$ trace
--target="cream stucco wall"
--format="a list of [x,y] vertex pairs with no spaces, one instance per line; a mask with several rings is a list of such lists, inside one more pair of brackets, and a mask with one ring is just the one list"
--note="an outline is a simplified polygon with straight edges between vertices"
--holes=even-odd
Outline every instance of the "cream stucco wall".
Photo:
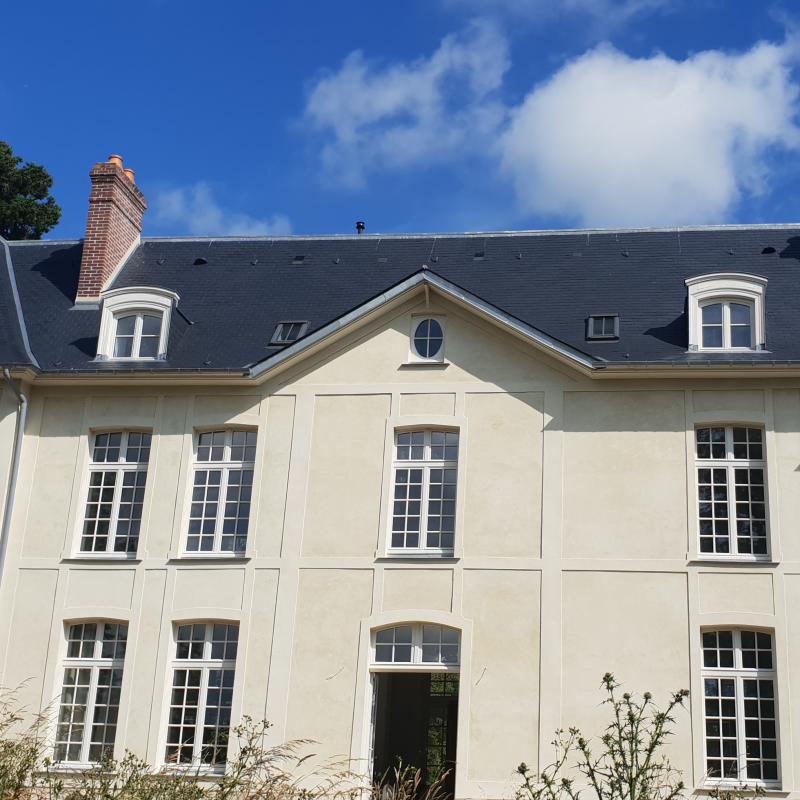
[[[426,310],[418,297],[270,381],[244,386],[30,386],[31,405],[6,570],[0,589],[0,685],[21,686],[21,698],[32,709],[50,703],[58,692],[66,621],[91,618],[124,619],[130,624],[118,742],[158,764],[162,758],[173,623],[217,618],[241,623],[233,715],[268,716],[275,738],[315,738],[319,755],[364,758],[369,754],[369,628],[379,620],[445,621],[463,629],[457,782],[458,797],[508,797],[517,763],[544,764],[555,727],[574,723],[599,734],[600,677],[610,669],[632,689],[651,689],[662,701],[672,690],[687,686],[696,697],[680,720],[672,755],[693,786],[702,780],[699,638],[702,625],[753,625],[774,629],[778,656],[783,788],[800,796],[800,715],[790,689],[800,678],[798,607],[800,600],[800,544],[795,530],[800,511],[800,381],[591,381],[454,305],[432,298],[431,310],[447,317],[446,365],[436,367],[408,365],[410,314]],[[696,422],[758,423],[767,429],[772,563],[734,567],[697,559],[691,435]],[[459,427],[462,432],[456,554],[436,561],[385,557],[393,427],[406,424]],[[258,430],[253,512],[246,558],[189,559],[183,552],[194,430],[231,424]],[[118,427],[151,428],[154,434],[139,552],[131,561],[78,558],[77,537],[85,495],[89,436],[93,430]],[[12,406],[0,421],[2,442],[13,425]]]

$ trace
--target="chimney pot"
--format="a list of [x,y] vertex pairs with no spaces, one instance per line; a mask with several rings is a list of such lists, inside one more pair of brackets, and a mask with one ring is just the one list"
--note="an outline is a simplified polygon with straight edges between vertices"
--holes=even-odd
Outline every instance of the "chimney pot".
[[115,154],[111,154],[108,158],[108,163],[114,164],[121,169],[123,168],[123,160],[122,156]]
[[126,176],[131,182],[131,183],[135,184],[135,173],[133,169],[129,168],[124,168],[124,172]]

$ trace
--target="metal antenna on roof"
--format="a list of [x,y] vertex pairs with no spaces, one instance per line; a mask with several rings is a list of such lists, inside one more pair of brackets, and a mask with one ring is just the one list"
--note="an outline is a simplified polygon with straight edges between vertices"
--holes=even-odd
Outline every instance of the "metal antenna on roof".
[[365,230],[366,226],[364,221],[360,220],[356,222],[356,230],[358,235],[362,234]]

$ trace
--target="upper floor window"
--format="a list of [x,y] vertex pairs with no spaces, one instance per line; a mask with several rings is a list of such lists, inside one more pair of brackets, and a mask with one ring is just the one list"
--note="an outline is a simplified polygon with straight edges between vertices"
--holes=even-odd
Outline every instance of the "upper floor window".
[[412,360],[419,362],[444,362],[444,324],[441,318],[428,317],[422,318],[413,316],[412,320],[411,343],[411,350]]
[[760,631],[731,629],[702,632],[706,773],[711,780],[754,781],[775,784],[779,781],[775,670],[772,634]]
[[168,716],[165,759],[167,764],[224,767],[227,755],[239,630],[238,625],[215,622],[202,622],[177,626],[172,676],[172,686]]
[[688,288],[689,350],[759,350],[765,348],[765,293],[767,280],[758,276],[733,273],[721,273],[690,278],[685,281]]
[[451,666],[459,666],[460,633],[457,629],[435,624],[402,624],[392,627],[380,629],[374,633],[374,663],[379,664],[417,664]]
[[246,550],[254,470],[257,434],[254,430],[225,429],[197,433],[196,456],[193,471],[193,484],[188,527],[187,551],[201,553],[226,553],[243,554]]
[[88,622],[70,625],[67,632],[67,648],[56,729],[54,760],[58,762],[96,763],[113,757],[127,637],[127,624],[111,622]]
[[762,428],[735,426],[713,426],[696,428],[696,471],[697,475],[700,548],[702,554],[748,555],[765,558],[768,554],[766,490],[766,464]]
[[457,431],[439,430],[396,431],[395,438],[394,485],[390,548],[394,550],[440,553],[452,553],[454,546],[459,435]]
[[99,359],[138,360],[149,360],[164,359],[167,353],[168,337],[172,309],[178,301],[178,295],[166,290],[155,288],[124,288],[104,292],[102,296],[102,312],[97,354]]
[[137,552],[152,434],[140,431],[112,431],[93,434],[89,470],[89,483],[80,542],[80,552],[85,553],[112,553],[131,556]]

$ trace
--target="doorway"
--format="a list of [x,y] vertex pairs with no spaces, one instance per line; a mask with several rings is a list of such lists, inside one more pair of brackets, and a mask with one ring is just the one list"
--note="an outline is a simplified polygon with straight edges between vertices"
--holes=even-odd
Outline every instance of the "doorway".
[[443,785],[445,793],[450,797],[454,797],[459,678],[458,672],[378,672],[373,674],[374,702],[373,778],[378,782],[401,762],[405,766],[412,766],[422,771],[421,790],[427,789],[444,770],[448,772]]

